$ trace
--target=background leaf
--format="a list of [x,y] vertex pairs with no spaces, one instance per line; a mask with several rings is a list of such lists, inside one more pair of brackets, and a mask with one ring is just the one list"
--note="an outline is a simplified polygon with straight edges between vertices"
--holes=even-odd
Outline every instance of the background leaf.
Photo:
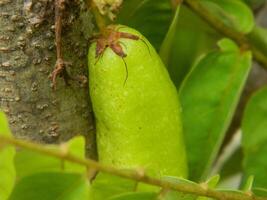
[[256,93],[249,101],[245,110],[242,123],[242,128],[243,134],[242,141],[242,145],[244,153],[244,160],[243,164],[244,170],[244,176],[243,180],[245,180],[251,175],[255,175],[254,184],[255,187],[267,187],[267,181],[266,177],[267,173],[267,162],[266,158],[267,152],[267,106],[266,102],[267,96],[267,88],[265,87]]
[[88,200],[89,198],[88,194],[89,190],[89,184],[86,177],[82,176],[78,174],[58,173],[44,173],[34,174],[30,176],[25,177],[19,181],[13,191],[9,200],[67,200]]
[[161,46],[159,54],[162,60],[165,64],[168,64],[170,58],[170,54],[172,47],[173,40],[175,39],[175,35],[177,27],[179,15],[180,7],[181,7],[180,4],[179,4],[176,9],[175,14],[173,18],[167,33]]
[[92,184],[90,188],[90,199],[95,200],[100,200],[107,199],[113,196],[121,194],[135,191],[137,184],[135,181],[130,180],[115,176],[107,174],[101,173],[102,172],[98,173]]
[[[1,146],[1,145],[5,145],[0,143],[0,196],[0,200],[4,200],[8,199],[14,185],[15,181],[16,174],[14,164],[15,148],[12,146]],[[0,111],[0,135],[9,136],[11,137],[11,132],[9,128],[7,119],[2,111]]]
[[118,23],[129,26],[136,29],[142,33],[151,43],[158,51],[165,36],[168,31],[171,22],[173,17],[174,12],[171,5],[171,1],[167,0],[128,0],[123,2],[122,8],[119,13],[116,23]]
[[[202,55],[215,48],[215,43],[220,37],[210,26],[189,9],[185,6],[182,5],[180,9],[178,21],[176,22],[176,26],[171,27],[174,35],[175,35],[169,43],[172,43],[170,47],[162,46],[161,51],[161,57],[164,51],[164,62],[168,69],[170,75],[173,81],[177,88],[179,88],[181,83],[187,74],[195,63]],[[163,48],[170,48],[171,50],[165,49]],[[170,40],[170,38],[167,39]]]
[[[86,173],[86,167],[73,163],[61,160],[57,158],[35,152],[28,150],[23,149],[17,152],[15,159],[15,163],[17,174],[17,179],[24,178],[22,177],[28,176],[35,173],[46,172],[67,172]],[[70,153],[78,157],[85,158],[85,142],[83,137],[79,136],[72,139],[65,143],[63,148]],[[60,146],[52,145],[47,146],[52,149],[59,150]]]
[[267,33],[267,29],[259,26],[255,26],[251,32],[247,35],[249,39],[251,42],[252,43],[259,49],[267,56],[267,36],[266,38]]
[[230,40],[224,39],[219,42],[220,50],[211,53],[204,57],[196,66],[188,76],[181,87],[180,94],[181,103],[183,111],[183,116],[184,132],[188,156],[189,166],[189,175],[191,180],[199,180],[205,178],[217,154],[226,131],[228,127],[235,109],[248,74],[251,67],[251,54],[248,52],[240,52],[237,46]]
[[267,189],[265,188],[253,188],[253,190],[252,190],[254,194],[262,197],[267,197]]
[[246,179],[245,184],[243,188],[241,189],[246,192],[247,192],[251,191],[253,186],[254,180],[254,176],[249,176],[247,180]]
[[251,8],[256,9],[260,7],[265,3],[266,3],[266,0],[243,0],[243,2],[244,2],[251,7]]
[[200,1],[207,9],[208,7],[209,11],[219,19],[223,21],[225,25],[229,26],[231,28],[235,29],[240,32],[245,33],[249,33],[252,29],[254,25],[254,17],[252,12],[246,4],[239,0],[202,0]]

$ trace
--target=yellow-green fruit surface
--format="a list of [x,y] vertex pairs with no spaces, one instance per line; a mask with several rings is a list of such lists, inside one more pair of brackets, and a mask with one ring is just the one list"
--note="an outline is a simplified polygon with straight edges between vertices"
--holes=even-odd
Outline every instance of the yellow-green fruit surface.
[[[185,148],[182,133],[182,125],[180,117],[181,110],[176,89],[169,77],[168,73],[160,58],[150,43],[137,31],[131,28],[123,26],[119,26],[118,31],[134,34],[142,39],[137,40],[119,38],[119,40],[122,44],[123,50],[128,55],[124,58],[125,64],[121,57],[114,53],[109,46],[97,62],[96,55],[96,43],[92,44],[89,50],[89,82],[90,94],[96,119],[97,143],[99,161],[105,164],[124,169],[135,168],[142,168],[150,174],[157,177],[165,176],[167,175],[185,177],[187,176],[187,168]],[[128,77],[125,83],[127,76],[125,62],[128,69]]]

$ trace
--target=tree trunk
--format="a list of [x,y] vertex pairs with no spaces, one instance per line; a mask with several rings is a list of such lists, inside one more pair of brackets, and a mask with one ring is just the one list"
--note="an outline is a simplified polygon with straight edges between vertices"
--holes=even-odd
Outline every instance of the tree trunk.
[[89,156],[94,157],[95,153],[94,130],[92,112],[89,97],[87,82],[87,60],[88,38],[91,34],[93,28],[91,15],[86,9],[82,9],[83,5],[72,1],[66,2],[65,14],[63,19],[62,44],[63,58],[70,63],[66,68],[70,77],[68,86],[61,77],[57,79],[57,89],[53,91],[49,77],[50,73],[52,72],[56,61],[54,23],[54,0],[0,0],[0,108],[7,114],[13,134],[17,137],[48,143],[57,143],[68,139],[78,134],[85,135],[87,142],[87,150]]

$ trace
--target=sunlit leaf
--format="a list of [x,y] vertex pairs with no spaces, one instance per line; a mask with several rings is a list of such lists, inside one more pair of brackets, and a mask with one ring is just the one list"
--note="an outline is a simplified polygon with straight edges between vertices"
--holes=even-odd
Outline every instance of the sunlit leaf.
[[243,186],[243,191],[247,192],[252,190],[253,185],[254,181],[254,176],[249,176],[245,183],[244,188]]
[[220,175],[215,175],[211,177],[206,181],[206,184],[211,188],[215,188],[218,183],[220,179]]
[[[68,152],[70,154],[78,158],[84,159],[86,154],[85,151],[85,139],[83,136],[80,136],[73,138],[66,143],[66,149]],[[85,168],[87,167],[71,162],[66,161],[63,163],[63,170],[69,172],[74,172],[85,173],[87,169]]]
[[58,173],[43,173],[35,174],[22,178],[16,185],[13,191],[9,200],[67,200],[88,200],[89,198],[88,194],[89,188],[89,184],[87,178],[78,174]]
[[[213,189],[214,188],[216,187],[220,179],[220,176],[219,175],[215,175],[213,176],[206,181],[206,183],[208,187]],[[211,198],[205,197],[198,197],[197,200],[211,200]]]
[[134,181],[126,179],[112,175],[101,173],[99,173],[93,181],[93,182],[90,188],[90,198],[93,200],[100,200],[107,199],[113,196],[134,191],[137,185],[138,184]]
[[190,180],[196,180],[205,179],[211,166],[215,159],[226,131],[230,123],[242,90],[250,69],[251,67],[251,56],[250,52],[241,52],[235,44],[231,40],[223,39],[219,43],[220,50],[211,53],[204,57],[195,67],[188,76],[181,87],[180,94],[181,103],[183,111],[184,133],[188,155]]
[[[65,161],[58,158],[51,157],[51,156],[38,153],[33,151],[23,149],[17,152],[15,159],[15,164],[17,172],[17,178],[19,179],[25,177],[23,176],[28,176],[35,173],[46,172],[70,172],[85,173],[87,169],[83,166]],[[60,147],[60,146],[52,145],[46,146],[56,151],[64,150],[77,157],[85,158],[85,143],[84,138],[80,136],[81,137],[76,137],[72,139]]]
[[[11,192],[14,185],[15,181],[16,174],[14,164],[15,148],[12,146],[8,146],[0,142],[0,200],[6,200]],[[11,132],[9,128],[7,119],[2,111],[0,111],[0,135],[7,136],[11,137]]]
[[[56,158],[38,153],[33,151],[23,149],[18,151],[16,156],[15,159],[15,163],[17,174],[17,178],[19,179],[32,174],[35,173],[46,171],[51,171],[49,172],[56,171],[54,172],[62,170],[61,169],[61,160],[60,160]],[[56,146],[53,149],[57,150]]]

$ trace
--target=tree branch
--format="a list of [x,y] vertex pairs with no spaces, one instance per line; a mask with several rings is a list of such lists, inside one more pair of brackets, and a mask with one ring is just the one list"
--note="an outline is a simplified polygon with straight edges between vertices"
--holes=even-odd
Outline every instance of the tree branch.
[[22,140],[10,137],[4,136],[0,134],[0,144],[7,144],[37,152],[68,161],[82,165],[87,166],[85,167],[96,169],[94,170],[100,171],[121,177],[145,183],[152,185],[158,186],[164,189],[169,189],[177,191],[184,193],[193,194],[199,196],[204,196],[214,198],[220,200],[267,200],[267,198],[261,197],[257,197],[250,193],[233,193],[218,191],[209,188],[205,185],[201,184],[192,185],[180,183],[173,183],[168,181],[162,180],[147,176],[139,171],[127,171],[104,165],[96,161],[89,159],[84,159],[74,156],[63,150],[57,150],[49,148],[44,145]]
[[211,26],[220,33],[230,38],[238,43],[241,48],[249,49],[252,51],[253,57],[255,60],[265,68],[267,68],[267,52],[263,52],[245,35],[232,29],[227,26],[219,19],[215,16],[198,1],[200,0],[184,0],[184,3],[192,10],[208,23]]

